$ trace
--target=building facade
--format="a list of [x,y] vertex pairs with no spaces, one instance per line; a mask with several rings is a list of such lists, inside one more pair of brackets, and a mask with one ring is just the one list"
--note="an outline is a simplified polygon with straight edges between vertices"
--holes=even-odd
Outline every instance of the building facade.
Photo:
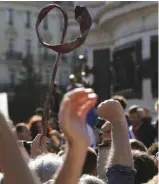
[[[112,2],[80,2],[76,1],[75,5],[83,5],[87,7],[93,19],[93,24],[90,32],[84,46],[80,49],[78,49],[78,55],[87,53],[85,57],[87,58],[87,64],[91,70],[91,73],[94,79],[93,82],[93,87],[99,96],[100,101],[109,98],[113,95],[118,94],[126,96],[128,99],[128,106],[135,104],[140,104],[141,106],[145,106],[154,111],[154,103],[158,96],[158,2],[124,1]],[[70,21],[71,25],[72,35],[77,35],[78,28],[75,24],[72,17]]]
[[[36,73],[37,72],[41,74],[43,84],[49,84],[54,61],[56,57],[56,53],[51,50],[47,49],[40,44],[37,37],[35,29],[35,25],[37,18],[39,12],[41,8],[47,4],[50,4],[50,2],[36,2],[22,1],[8,2],[2,1],[0,4],[0,67],[0,88],[2,92],[8,89],[14,84],[18,83],[19,78],[18,74],[21,69],[22,71],[21,61],[26,57],[33,58],[34,65]],[[59,44],[61,37],[62,26],[62,21],[61,12],[55,9],[49,13],[40,26],[40,31],[41,35],[47,43],[54,44]],[[60,65],[56,79],[58,83],[62,85],[66,85],[68,76],[70,72],[69,63],[69,53],[61,58]],[[67,9],[68,5],[63,3],[63,6]]]

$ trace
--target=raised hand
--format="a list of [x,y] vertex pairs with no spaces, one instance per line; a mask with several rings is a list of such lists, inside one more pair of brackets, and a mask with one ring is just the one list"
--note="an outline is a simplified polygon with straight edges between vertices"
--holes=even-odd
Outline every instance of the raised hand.
[[46,144],[48,141],[47,137],[43,136],[41,135],[43,134],[38,134],[33,141],[31,145],[31,156],[32,158],[37,156],[43,153],[47,153],[48,152],[47,149],[47,144]]
[[119,102],[115,100],[109,99],[111,100],[107,100],[99,104],[99,105],[97,109],[97,113],[98,115],[106,120],[110,121],[112,123],[117,123],[125,121],[125,117],[123,109]]
[[66,94],[63,99],[61,105],[60,109],[59,118],[60,126],[62,130],[67,138],[69,143],[71,144],[76,143],[74,144],[79,144],[83,143],[87,145],[88,147],[89,143],[89,139],[85,123],[86,116],[90,109],[96,104],[97,96],[93,91],[94,90],[90,89],[78,88]]

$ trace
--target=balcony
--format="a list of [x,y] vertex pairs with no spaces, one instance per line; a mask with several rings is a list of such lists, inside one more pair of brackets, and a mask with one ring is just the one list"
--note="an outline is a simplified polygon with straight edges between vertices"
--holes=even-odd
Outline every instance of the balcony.
[[21,52],[13,51],[7,51],[6,54],[6,60],[22,60],[23,58],[23,56]]
[[54,62],[56,58],[56,55],[50,54],[45,54],[42,56],[44,61],[53,61]]

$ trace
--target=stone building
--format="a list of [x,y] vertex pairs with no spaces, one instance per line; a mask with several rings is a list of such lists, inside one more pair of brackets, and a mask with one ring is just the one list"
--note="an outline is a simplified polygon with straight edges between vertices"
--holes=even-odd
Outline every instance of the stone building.
[[[21,63],[22,59],[28,56],[33,58],[35,70],[41,74],[44,85],[50,83],[50,78],[54,61],[55,61],[56,53],[43,47],[38,41],[37,36],[35,30],[35,25],[38,14],[41,8],[45,5],[51,3],[46,1],[45,2],[29,1],[1,1],[0,4],[0,90],[5,91],[17,83],[19,78],[18,74],[21,69]],[[48,16],[41,24],[40,28],[40,32],[43,38],[48,42],[54,44],[59,44],[61,38],[62,24],[62,20],[61,13],[55,9],[53,11],[49,12]],[[61,85],[66,85],[67,79],[70,72],[70,68],[68,66],[69,59],[69,55],[66,55],[61,58],[58,74],[56,79]],[[71,6],[65,3],[66,4],[62,4],[66,9]]]
[[[158,2],[148,1],[120,1],[102,2],[98,1],[90,2],[80,2],[76,1],[75,5],[83,5],[87,7],[93,19],[93,24],[90,32],[84,46],[78,49],[77,55],[84,55],[87,59],[87,64],[91,70],[93,77],[93,86],[98,95],[100,100],[108,99],[110,97],[115,94],[120,94],[126,96],[128,99],[128,106],[134,104],[139,104],[147,107],[154,111],[154,103],[158,95]],[[72,32],[72,35],[76,36],[79,31],[73,18],[73,16],[70,16],[70,28]]]

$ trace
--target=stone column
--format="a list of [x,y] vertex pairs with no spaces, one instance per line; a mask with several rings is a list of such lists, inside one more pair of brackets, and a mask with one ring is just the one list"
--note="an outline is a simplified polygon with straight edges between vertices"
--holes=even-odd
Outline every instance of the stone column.
[[[152,100],[151,87],[151,81],[148,77],[147,79],[143,79],[142,83],[143,99],[147,104],[150,104]],[[147,60],[145,59],[149,59],[151,55],[150,52],[150,36],[146,34],[144,34],[142,38],[142,58],[143,62]]]

